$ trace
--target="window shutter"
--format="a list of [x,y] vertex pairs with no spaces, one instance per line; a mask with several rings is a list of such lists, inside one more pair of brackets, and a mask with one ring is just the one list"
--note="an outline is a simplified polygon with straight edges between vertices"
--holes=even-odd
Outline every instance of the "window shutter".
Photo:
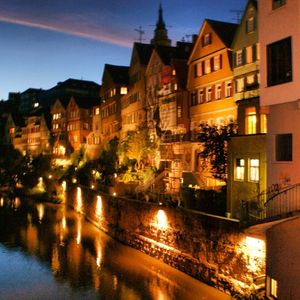
[[257,59],[257,47],[255,43],[252,47],[253,61],[254,63]]
[[211,88],[211,101],[217,100],[216,99],[215,94],[215,90],[216,86],[213,85]]
[[235,68],[236,66],[236,53],[234,50],[232,53],[232,67]]
[[212,56],[210,59],[210,64],[211,72],[215,71],[214,70],[214,59]]
[[221,53],[219,57],[220,63],[219,61],[220,65],[220,69],[222,69],[223,66],[222,65],[223,61],[222,63],[222,57],[223,57]]
[[194,67],[194,76],[196,79],[197,75],[197,64],[195,64]]
[[242,65],[246,64],[246,48],[243,48],[242,53]]

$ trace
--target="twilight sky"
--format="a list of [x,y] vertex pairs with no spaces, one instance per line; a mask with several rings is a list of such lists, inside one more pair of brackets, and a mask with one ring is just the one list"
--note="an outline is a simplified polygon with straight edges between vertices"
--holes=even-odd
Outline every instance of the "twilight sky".
[[[158,14],[159,0],[37,0],[0,0],[0,99],[8,99],[8,92],[21,92],[30,87],[47,89],[54,86],[58,82],[71,78],[91,80],[101,84],[103,67],[105,63],[121,65],[129,65],[132,45],[138,37],[138,33],[134,30],[140,26],[145,32],[143,42],[148,43],[152,37]],[[168,32],[173,44],[187,35],[198,34],[203,21],[206,18],[231,22],[236,22],[236,10],[243,10],[248,0],[162,0],[165,21],[168,26]]]

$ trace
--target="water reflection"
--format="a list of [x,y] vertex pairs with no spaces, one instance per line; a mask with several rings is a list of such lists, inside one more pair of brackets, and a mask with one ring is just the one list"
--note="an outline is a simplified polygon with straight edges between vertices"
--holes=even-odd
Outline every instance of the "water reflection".
[[[85,298],[90,299],[157,299],[161,300],[178,299],[230,299],[225,295],[212,289],[156,260],[116,242],[85,221],[83,216],[67,209],[65,206],[40,204],[23,206],[19,201],[17,210],[4,202],[0,209],[0,268],[8,270],[0,272],[1,296],[7,299],[37,299],[31,295],[38,295],[38,298],[79,299]],[[8,265],[14,255],[18,255],[18,259],[13,258],[14,263],[19,265],[14,267],[21,270],[13,284],[7,280],[11,277]],[[97,215],[102,210],[99,203]]]

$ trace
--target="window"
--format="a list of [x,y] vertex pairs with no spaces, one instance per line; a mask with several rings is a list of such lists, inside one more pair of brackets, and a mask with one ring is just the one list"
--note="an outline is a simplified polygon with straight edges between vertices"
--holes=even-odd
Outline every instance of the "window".
[[284,39],[268,45],[267,48],[267,80],[268,86],[271,86],[287,82],[292,81],[292,62],[291,41],[291,37]]
[[15,129],[16,128],[12,127],[10,128],[9,129],[9,134],[12,135],[15,133]]
[[252,16],[248,18],[246,22],[246,33],[250,33],[254,32],[255,26],[254,17]]
[[174,83],[174,91],[177,91],[178,90],[178,86],[177,83]]
[[181,106],[177,106],[177,117],[180,118],[182,117],[182,107]]
[[207,60],[205,60],[205,74],[209,74],[211,71],[211,63],[209,59]]
[[273,10],[278,8],[286,4],[286,0],[272,0],[272,8]]
[[292,134],[279,134],[277,135],[276,136],[276,150],[276,160],[279,161],[292,161]]
[[246,108],[245,115],[246,128],[245,133],[248,134],[256,134],[256,125],[257,121],[256,108],[254,107],[248,107],[250,108]]
[[212,89],[213,88],[209,87],[207,88],[206,89],[206,101],[209,102],[212,100]]
[[214,62],[213,60],[214,67],[214,71],[217,71],[221,69],[221,55],[218,55],[214,57]]
[[242,65],[243,63],[243,52],[242,50],[238,50],[237,52],[236,50],[236,60],[235,62],[237,67]]
[[211,38],[211,33],[206,33],[202,38],[202,45],[203,47],[208,45],[212,43]]
[[199,92],[198,98],[199,96],[198,100],[199,98],[199,103],[198,101],[199,104],[204,103],[204,91],[205,90],[201,89],[197,92]]
[[100,113],[100,108],[98,107],[96,108],[95,109],[95,115],[99,115]]
[[259,159],[250,159],[249,162],[249,181],[254,182],[258,182],[259,180]]
[[225,87],[225,97],[230,97],[232,94],[232,85],[231,81],[227,81],[229,82],[226,82]]
[[267,133],[267,115],[265,114],[261,114],[260,119],[261,133]]
[[175,76],[176,74],[176,70],[174,68],[172,71],[172,75]]
[[236,161],[236,165],[235,180],[239,181],[243,181],[244,180],[245,172],[245,160],[240,158],[237,158]]
[[244,78],[238,78],[236,81],[236,92],[239,93],[244,91]]
[[267,294],[269,297],[270,295],[273,300],[273,298],[277,299],[278,295],[278,284],[276,280],[267,276],[267,283],[266,281],[267,289]]
[[221,98],[221,93],[222,89],[221,88],[221,84],[219,84],[215,86],[215,90],[216,100],[222,99]]
[[190,95],[191,97],[191,106],[197,105],[197,102],[196,91],[192,91]]
[[123,95],[127,94],[128,90],[127,91],[127,87],[121,87],[120,90],[120,94]]
[[196,64],[195,67],[195,77],[199,77],[203,75],[202,68],[202,62],[200,62]]

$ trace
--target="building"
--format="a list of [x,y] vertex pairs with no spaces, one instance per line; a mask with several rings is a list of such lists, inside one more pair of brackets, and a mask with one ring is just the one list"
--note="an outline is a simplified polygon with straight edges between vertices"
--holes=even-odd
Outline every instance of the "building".
[[266,239],[266,279],[267,297],[275,299],[300,299],[300,263],[298,256],[300,249],[300,226],[299,213],[300,205],[299,188],[300,176],[299,172],[300,164],[299,144],[300,140],[299,130],[300,114],[299,106],[300,90],[300,71],[297,67],[299,63],[300,35],[300,3],[296,0],[270,0],[266,1],[258,1],[259,20],[260,62],[261,85],[260,92],[260,101],[262,106],[268,107],[268,129],[266,142],[267,148],[267,187],[266,218],[260,223],[249,228],[249,232],[256,233]]
[[259,90],[259,58],[258,20],[257,1],[253,0],[249,0],[247,4],[240,24],[237,30],[232,44],[233,58],[233,72],[235,84],[234,98],[238,108],[237,119],[238,131],[238,135],[230,139],[228,147],[228,164],[227,199],[227,210],[231,217],[242,219],[248,218],[250,209],[252,218],[260,218],[263,213],[266,199],[266,153],[265,134],[267,130],[266,123],[267,119],[266,108],[260,107]]
[[187,86],[190,96],[190,128],[192,135],[192,150],[191,169],[198,174],[200,184],[204,186],[213,186],[221,184],[211,176],[209,168],[204,168],[199,154],[201,151],[201,144],[197,142],[197,134],[200,130],[200,124],[217,125],[224,125],[236,121],[237,114],[237,110],[234,98],[234,88],[232,64],[232,54],[231,45],[237,28],[236,24],[229,23],[211,20],[205,20],[201,28],[194,47],[188,61],[188,77]]
[[115,137],[119,138],[122,124],[121,121],[121,100],[122,96],[128,94],[128,90],[129,76],[128,78],[129,67],[125,66],[120,66],[105,64],[102,79],[102,86],[100,95],[101,97],[101,107],[100,105],[101,113],[101,124],[102,136],[101,140],[105,144]]
[[88,136],[92,129],[92,112],[94,106],[100,103],[100,97],[82,96],[72,96],[69,101],[66,110],[67,118],[67,122],[66,126],[67,130],[68,140],[71,146],[72,152],[80,150],[81,147],[86,145]]
[[121,102],[121,117],[122,121],[121,138],[125,138],[128,131],[134,131],[141,126],[146,124],[146,101],[145,88],[146,84],[145,79],[145,74],[148,63],[152,52],[153,46],[148,44],[134,43],[133,47],[132,52],[131,60],[129,70],[129,78],[128,93],[123,96]]

